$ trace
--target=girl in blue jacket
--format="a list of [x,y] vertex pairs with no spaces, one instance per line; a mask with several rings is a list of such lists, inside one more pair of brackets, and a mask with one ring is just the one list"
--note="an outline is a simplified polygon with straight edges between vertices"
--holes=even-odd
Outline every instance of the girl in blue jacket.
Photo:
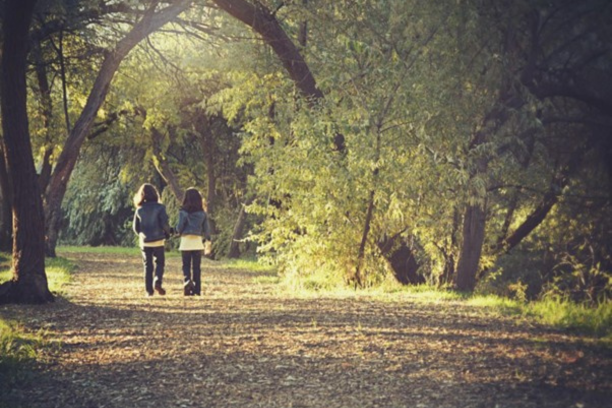
[[202,253],[204,249],[203,240],[211,240],[209,223],[207,214],[204,210],[202,197],[198,190],[194,188],[190,188],[185,191],[182,206],[179,212],[179,219],[176,227],[176,231],[181,237],[179,249],[182,255],[182,269],[184,277],[184,296],[201,295],[201,265]]
[[[146,294],[151,297],[154,293],[153,288],[157,291],[159,295],[165,295],[166,291],[163,289],[162,284],[165,265],[165,239],[169,237],[171,231],[168,221],[168,217],[165,206],[159,202],[159,194],[156,188],[152,184],[145,183],[139,189],[134,198],[134,203],[137,208],[133,220],[133,230],[138,236],[143,259],[145,283]],[[155,262],[155,279],[153,282],[153,262]]]

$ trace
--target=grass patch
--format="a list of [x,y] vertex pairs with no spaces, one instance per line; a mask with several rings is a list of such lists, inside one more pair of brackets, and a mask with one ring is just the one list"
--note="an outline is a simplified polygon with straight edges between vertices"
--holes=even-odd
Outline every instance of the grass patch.
[[100,254],[125,255],[134,256],[140,256],[141,250],[137,247],[126,247],[104,246],[98,246],[94,247],[90,246],[61,246],[57,248],[57,253],[77,253]]
[[[56,258],[47,258],[45,261],[45,268],[49,289],[52,293],[59,294],[63,293],[62,287],[71,281],[71,273],[75,267],[69,260],[59,257]],[[11,264],[11,256],[3,252],[0,256],[0,283],[5,282],[12,279]]]
[[465,304],[476,307],[482,307],[499,314],[521,316],[531,318],[545,325],[574,332],[578,334],[596,337],[608,343],[612,343],[612,303],[606,302],[593,307],[573,302],[566,299],[550,298],[528,302],[524,302],[492,295],[473,295],[465,299]]
[[39,354],[39,352],[46,344],[42,333],[30,334],[26,333],[22,327],[15,322],[11,321],[0,320],[0,389],[4,388],[9,389],[15,384],[27,378],[28,374],[27,367],[35,361]]
[[[48,345],[42,331],[35,334],[28,333],[18,322],[10,321],[0,318],[0,390],[9,390],[13,385],[26,379],[29,374],[28,368],[40,356],[40,350]],[[66,259],[57,257],[45,259],[45,268],[50,292],[57,294],[62,294],[64,285],[70,282],[74,265]],[[9,281],[12,277],[10,255],[3,253],[0,256],[0,282]]]
[[75,267],[75,265],[65,258],[58,257],[56,258],[48,258],[45,262],[46,266],[45,267],[48,283],[50,291],[56,294],[63,294],[63,286],[71,281],[71,274]]
[[520,315],[524,314],[524,305],[518,301],[493,295],[474,295],[466,297],[465,304],[472,306],[485,308],[496,313],[504,315]]
[[280,277],[276,276],[265,275],[263,276],[258,276],[254,278],[253,279],[253,283],[257,284],[268,285],[272,285],[279,284],[280,282]]
[[547,298],[543,300],[530,303],[524,306],[525,314],[532,316],[539,321],[548,325],[600,337],[609,342],[612,342],[612,303],[608,302],[602,303],[595,307],[578,304],[562,299]]
[[265,273],[268,275],[272,276],[272,275],[276,276],[276,272],[274,268],[268,265],[264,265],[258,262],[254,259],[233,259],[229,260],[223,260],[223,267],[229,269],[239,269],[239,270],[257,273]]
[[[454,291],[438,288],[434,286],[425,284],[404,286],[396,282],[391,282],[385,281],[380,288],[381,293],[386,294],[399,294],[406,295],[415,300],[426,302],[451,301],[464,299],[466,297],[464,294]],[[378,292],[377,288],[373,289],[374,293]]]
[[492,295],[484,295],[464,293],[436,288],[428,285],[404,286],[393,283],[384,283],[379,289],[380,293],[399,293],[408,295],[412,299],[425,302],[454,301],[473,307],[485,309],[487,313],[525,317],[529,318],[548,326],[572,331],[578,334],[596,337],[607,343],[612,344],[612,302],[602,303],[595,307],[575,303],[566,299],[552,298],[528,302]]
[[492,295],[473,294],[438,288],[434,286],[426,285],[405,286],[391,280],[387,281],[376,287],[356,291],[346,287],[338,288],[333,286],[315,285],[302,285],[299,291],[335,296],[360,295],[370,296],[381,301],[394,300],[408,298],[412,301],[427,303],[448,302],[455,302],[459,304],[483,310],[483,313],[498,315],[523,317],[531,319],[548,326],[571,331],[577,334],[594,337],[603,343],[612,345],[612,302],[606,302],[594,307],[575,303],[565,299],[555,299],[551,298],[528,302]]
[[[61,246],[56,249],[59,254],[65,253],[68,254],[70,253],[75,254],[98,254],[115,255],[135,257],[139,258],[141,255],[141,249],[138,247],[129,247],[107,246],[98,246],[94,247],[90,246]],[[166,257],[180,257],[180,251],[166,248],[166,252],[165,253]]]

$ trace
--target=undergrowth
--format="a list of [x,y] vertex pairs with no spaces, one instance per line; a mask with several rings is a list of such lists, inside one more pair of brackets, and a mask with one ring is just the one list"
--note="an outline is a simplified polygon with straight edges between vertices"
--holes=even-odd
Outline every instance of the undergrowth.
[[603,302],[595,306],[591,306],[574,302],[568,299],[550,296],[537,300],[514,299],[493,294],[463,293],[446,288],[440,288],[430,285],[425,285],[404,286],[391,279],[386,280],[381,284],[371,288],[356,290],[337,285],[313,284],[316,278],[310,277],[303,282],[288,282],[287,279],[281,280],[286,289],[298,295],[313,294],[332,296],[345,296],[351,293],[355,296],[370,296],[380,300],[408,298],[412,301],[429,303],[446,302],[455,302],[483,310],[485,313],[529,318],[547,326],[567,330],[582,335],[594,337],[605,344],[612,345],[612,302]]

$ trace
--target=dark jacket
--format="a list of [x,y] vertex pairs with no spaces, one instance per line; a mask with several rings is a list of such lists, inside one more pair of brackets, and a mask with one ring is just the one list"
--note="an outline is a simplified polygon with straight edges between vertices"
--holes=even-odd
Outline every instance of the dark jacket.
[[197,235],[202,236],[207,240],[211,240],[209,223],[207,214],[203,211],[198,211],[190,213],[181,209],[179,212],[179,219],[176,228],[176,232],[181,235]]
[[144,242],[151,242],[161,240],[170,236],[170,229],[168,221],[168,216],[164,205],[156,202],[145,202],[142,206],[137,209],[134,216],[133,225],[133,229],[139,236],[143,237]]

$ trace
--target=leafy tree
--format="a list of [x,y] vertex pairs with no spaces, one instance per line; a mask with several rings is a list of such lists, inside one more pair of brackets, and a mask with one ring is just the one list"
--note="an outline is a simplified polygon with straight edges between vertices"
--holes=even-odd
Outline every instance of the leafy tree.
[[147,36],[187,9],[192,2],[189,0],[179,0],[158,11],[156,7],[159,2],[153,2],[144,12],[143,16],[135,22],[131,30],[114,45],[111,51],[107,52],[98,71],[96,78],[88,95],[86,103],[81,113],[64,144],[62,151],[58,157],[45,194],[45,207],[47,235],[47,253],[50,257],[55,255],[55,248],[57,241],[59,223],[61,219],[61,204],[65,194],[71,174],[78,158],[79,151],[93,124],[94,119],[108,92],[112,80],[122,61],[135,46]]

